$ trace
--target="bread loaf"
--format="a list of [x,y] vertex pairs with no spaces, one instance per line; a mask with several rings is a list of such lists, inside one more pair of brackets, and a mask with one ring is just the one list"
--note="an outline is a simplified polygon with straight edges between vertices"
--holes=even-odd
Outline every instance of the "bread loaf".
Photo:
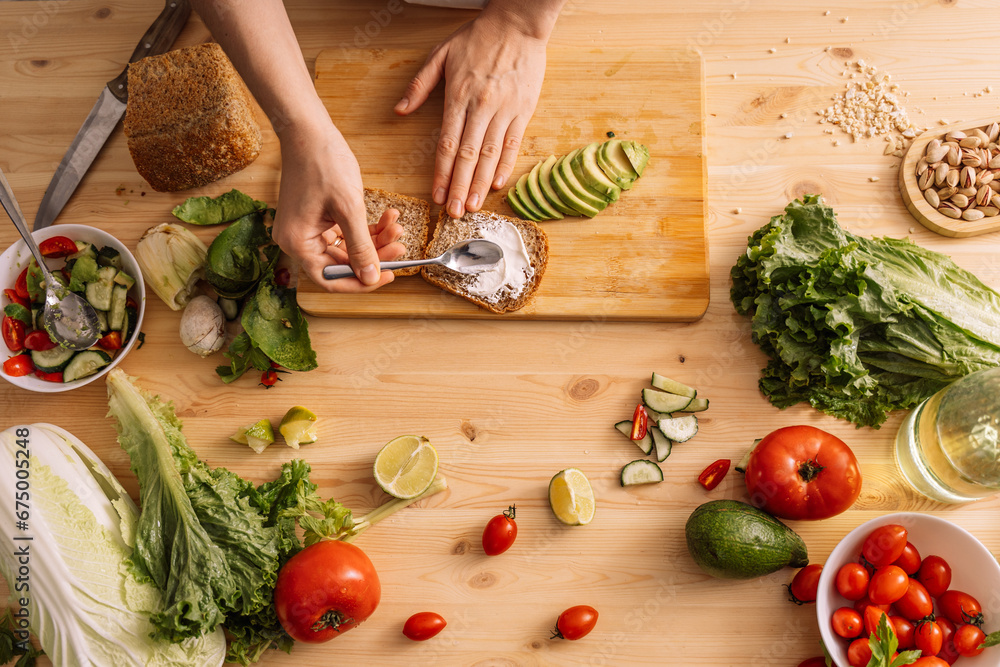
[[218,44],[208,43],[145,58],[128,66],[128,98],[124,127],[130,153],[140,175],[157,191],[177,191],[205,185],[243,169],[258,157],[262,144],[261,131],[255,117],[252,99],[245,85]]
[[[429,233],[430,221],[430,205],[426,201],[373,188],[365,188],[364,195],[368,225],[376,225],[387,208],[395,208],[400,212],[399,223],[403,228],[403,233],[399,240],[406,248],[406,254],[399,259],[411,260],[424,258],[424,252]],[[414,275],[420,271],[420,267],[411,267],[394,271],[395,275],[402,276]]]

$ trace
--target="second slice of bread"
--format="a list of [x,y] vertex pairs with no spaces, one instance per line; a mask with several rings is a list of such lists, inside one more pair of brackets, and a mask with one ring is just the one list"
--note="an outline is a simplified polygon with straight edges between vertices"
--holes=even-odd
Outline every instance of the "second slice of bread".
[[[430,217],[430,205],[426,201],[374,188],[365,188],[364,193],[367,221],[369,225],[376,225],[384,211],[389,208],[395,208],[400,212],[399,223],[403,228],[403,234],[399,240],[406,247],[406,253],[400,260],[410,260],[423,259],[429,233]],[[414,275],[420,271],[420,266],[395,270],[395,275],[402,276]]]

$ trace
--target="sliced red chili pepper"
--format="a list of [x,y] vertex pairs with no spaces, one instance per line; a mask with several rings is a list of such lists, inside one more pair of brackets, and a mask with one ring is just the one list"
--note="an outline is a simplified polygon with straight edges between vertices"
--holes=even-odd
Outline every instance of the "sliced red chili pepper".
[[639,404],[634,412],[632,423],[632,429],[630,437],[633,440],[641,440],[646,436],[648,429],[648,413],[643,405]]
[[139,306],[138,305],[134,298],[130,296],[128,296],[126,302],[126,307],[136,308]]
[[262,374],[261,379],[259,384],[268,389],[275,385],[280,379],[278,376],[277,371],[273,368],[265,370]]
[[122,348],[122,340],[120,331],[112,331],[107,334],[98,340],[97,344],[101,347],[107,350],[118,350]]
[[23,299],[27,300],[30,298],[27,286],[27,276],[29,267],[25,267],[19,275],[16,280],[14,289],[16,294]]
[[717,487],[729,470],[731,463],[730,459],[720,459],[711,464],[699,475],[698,482],[707,490],[711,490]]
[[287,287],[290,283],[291,278],[290,273],[288,269],[284,267],[279,267],[275,272],[275,282],[278,286]]
[[23,297],[14,289],[8,288],[3,290],[3,294],[9,301],[30,309],[27,297]]
[[5,374],[14,377],[20,377],[32,373],[34,369],[34,365],[29,355],[21,354],[7,359],[3,364],[3,370]]
[[62,258],[77,253],[77,248],[76,243],[71,239],[65,236],[54,236],[39,243],[39,250],[44,257],[51,258]]
[[29,350],[36,351],[43,351],[53,349],[57,344],[52,340],[47,332],[41,329],[37,329],[30,332],[25,336],[24,343],[24,347]]
[[39,370],[36,369],[34,372],[35,376],[45,381],[60,383],[64,381],[62,372],[52,372],[50,373]]
[[13,352],[20,352],[24,350],[25,328],[24,322],[18,319],[5,315],[2,321],[2,337],[9,350]]

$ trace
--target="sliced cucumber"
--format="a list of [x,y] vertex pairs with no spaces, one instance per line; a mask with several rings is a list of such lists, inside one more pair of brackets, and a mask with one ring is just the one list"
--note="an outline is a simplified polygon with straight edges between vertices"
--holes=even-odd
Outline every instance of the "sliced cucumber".
[[655,389],[647,388],[642,391],[642,400],[645,406],[661,413],[670,413],[684,410],[690,404],[693,399],[686,396],[682,396],[662,391]]
[[117,269],[109,266],[100,268],[97,273],[98,280],[86,284],[85,295],[86,299],[95,309],[107,311],[110,310],[112,297],[112,289],[114,285],[114,278],[117,273]]
[[132,306],[126,305],[126,312],[125,325],[122,330],[122,335],[121,335],[123,346],[125,345],[131,336],[135,333],[138,323],[138,309]]
[[93,374],[111,362],[111,357],[107,354],[99,350],[93,349],[89,349],[76,354],[65,367],[63,371],[63,382],[71,382],[86,377]]
[[647,430],[652,435],[655,451],[656,458],[658,462],[663,462],[668,458],[672,450],[672,441],[667,438],[658,428],[654,427]]
[[108,314],[108,324],[111,330],[120,331],[125,325],[125,309],[127,298],[127,290],[126,286],[115,284],[112,289],[112,294],[110,306]]
[[76,241],[77,252],[67,257],[67,260],[74,260],[83,257],[87,257],[96,260],[97,254],[96,248],[90,243],[82,241]]
[[708,409],[710,400],[701,398],[693,398],[689,404],[684,408],[679,411],[684,412],[689,412],[691,413],[704,411]]
[[103,246],[97,254],[97,262],[100,267],[113,267],[117,270],[121,270],[122,266],[122,261],[119,253],[116,249],[109,246]]
[[735,468],[736,471],[742,474],[745,474],[752,453],[759,443],[761,442],[762,438],[756,438],[751,447],[744,455]]
[[110,328],[108,324],[107,312],[99,310],[95,310],[97,317],[101,333],[103,334],[109,332]]
[[[650,434],[651,429],[647,429],[646,435],[641,440],[632,440],[632,442],[642,450],[644,454],[649,455],[653,449],[653,440]],[[631,440],[631,434],[633,423],[631,420],[625,420],[615,424],[615,428],[624,435]]]
[[620,483],[622,487],[634,485],[662,482],[664,478],[662,471],[658,465],[651,461],[643,459],[639,459],[626,464],[623,468],[620,475]]
[[695,398],[697,393],[695,389],[654,372],[652,374],[651,383],[653,387],[664,391],[682,396],[686,396],[691,398]]
[[654,424],[660,419],[664,417],[668,417],[670,414],[662,414],[652,409],[647,406],[645,406],[646,413],[648,418],[648,422]]
[[696,415],[691,414],[678,417],[660,419],[657,423],[657,427],[664,436],[676,443],[680,443],[685,442],[693,437],[698,431],[698,421]]
[[31,308],[31,312],[32,320],[33,325],[32,328],[37,329],[44,329],[42,316],[43,312],[43,307],[33,304]]
[[75,352],[58,346],[44,351],[31,350],[31,357],[36,369],[48,373],[58,372],[63,370],[74,356]]

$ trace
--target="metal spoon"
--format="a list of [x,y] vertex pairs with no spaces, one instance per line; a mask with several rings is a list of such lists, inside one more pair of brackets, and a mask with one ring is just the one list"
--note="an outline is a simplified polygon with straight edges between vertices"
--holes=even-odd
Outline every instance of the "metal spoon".
[[0,169],[0,203],[12,221],[31,252],[43,273],[45,289],[45,301],[43,313],[43,327],[55,343],[68,350],[81,350],[91,347],[100,337],[100,327],[96,311],[87,301],[58,282],[46,266],[45,260],[27,227],[25,220],[4,173]]
[[[380,262],[381,270],[392,270],[416,266],[439,265],[463,274],[474,274],[493,269],[503,259],[503,249],[491,241],[480,239],[471,239],[457,243],[438,257],[420,260],[409,260]],[[326,279],[331,280],[355,275],[350,265],[330,265],[324,268],[322,276]]]

